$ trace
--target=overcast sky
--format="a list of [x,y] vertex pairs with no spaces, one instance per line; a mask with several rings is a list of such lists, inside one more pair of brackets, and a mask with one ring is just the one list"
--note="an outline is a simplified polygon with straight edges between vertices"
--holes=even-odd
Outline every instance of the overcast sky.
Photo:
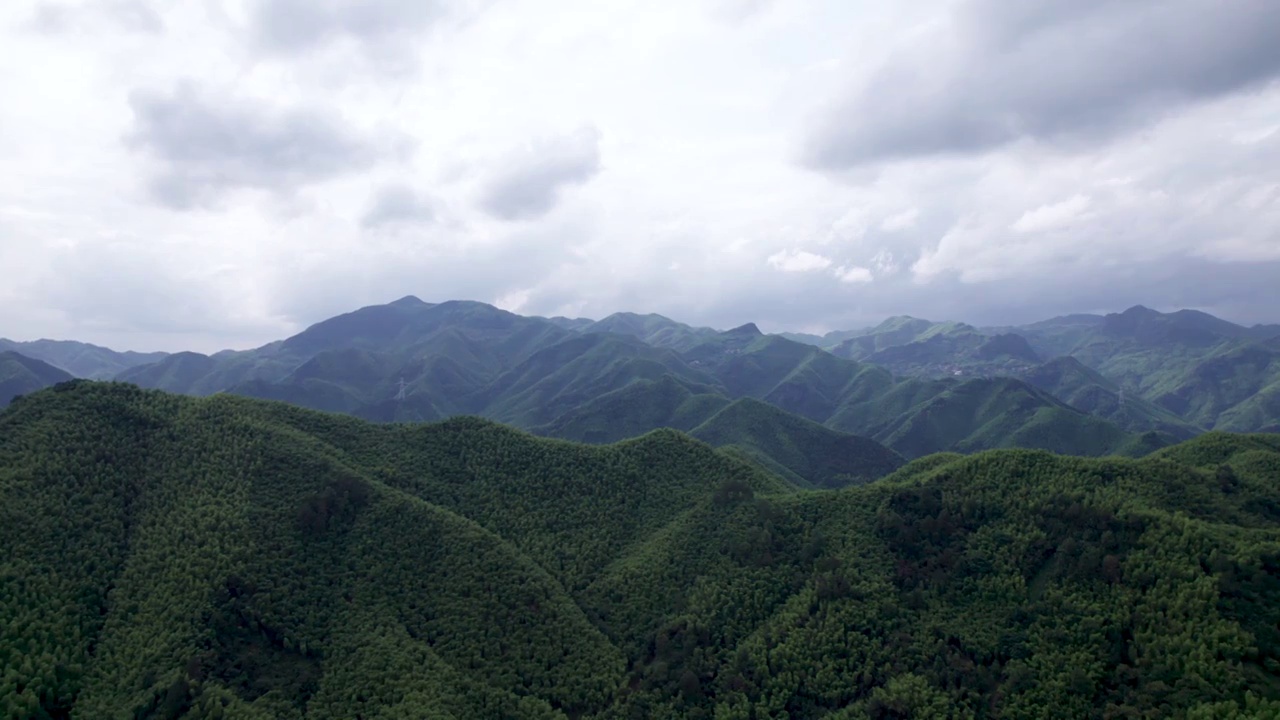
[[126,0],[4,1],[0,15],[0,337],[81,339],[121,349],[201,350],[254,347],[337,313],[411,294],[428,301],[473,298],[526,314],[601,317],[615,311],[657,312],[699,325],[818,331],[866,326],[894,314],[995,324],[1145,305],[1159,309],[1200,308],[1239,322],[1280,322],[1280,2],[1269,0],[965,0],[894,3],[849,0]]

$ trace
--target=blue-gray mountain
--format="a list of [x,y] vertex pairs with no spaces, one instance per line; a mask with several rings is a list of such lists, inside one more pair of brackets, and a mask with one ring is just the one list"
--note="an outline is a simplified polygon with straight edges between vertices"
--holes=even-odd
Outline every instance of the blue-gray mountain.
[[1210,429],[1280,431],[1280,326],[1242,327],[1193,310],[1164,314],[1140,307],[1110,316],[1072,315],[1019,327],[989,328],[899,316],[867,330],[811,335],[765,335],[751,323],[725,332],[686,325],[658,315],[616,314],[599,321],[521,316],[478,302],[452,301],[435,304],[408,297],[324,320],[289,338],[253,350],[147,356],[67,343],[4,343],[22,353],[82,377],[110,377],[145,387],[201,396],[225,391],[380,421],[429,421],[475,414],[550,436],[589,442],[612,442],[664,426],[678,429],[737,452],[798,483],[822,487],[879,477],[909,459],[941,451],[967,452],[1000,447],[1028,447],[1078,455],[1141,454]]

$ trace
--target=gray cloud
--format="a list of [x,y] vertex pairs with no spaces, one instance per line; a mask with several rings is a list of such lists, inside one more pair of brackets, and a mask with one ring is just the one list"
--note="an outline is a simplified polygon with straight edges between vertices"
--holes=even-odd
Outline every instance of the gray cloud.
[[803,162],[817,169],[843,169],[883,159],[985,150],[1023,138],[1068,142],[1094,140],[1158,119],[1172,109],[1198,99],[1218,97],[1265,82],[1280,73],[1280,4],[1261,0],[1126,0],[1057,0],[1029,3],[1013,0],[967,0],[939,30],[890,58],[847,97],[826,110],[804,144]]
[[148,153],[158,162],[160,170],[151,180],[150,189],[157,202],[176,210],[213,205],[228,190],[243,188],[266,189],[286,194],[299,187],[369,168],[402,148],[383,146],[344,125],[340,117],[318,107],[295,107],[279,110],[253,104],[235,97],[217,96],[186,82],[167,92],[137,90],[130,94],[129,102],[134,114],[134,129],[124,140],[130,148]]
[[483,186],[480,203],[482,209],[491,216],[505,220],[519,220],[536,218],[549,212],[556,204],[563,188],[585,183],[597,174],[601,168],[599,145],[600,133],[593,127],[585,127],[564,136],[543,139],[502,160],[502,164]]
[[375,191],[368,207],[361,219],[361,226],[366,229],[371,229],[386,225],[400,223],[432,223],[436,217],[434,205],[431,199],[405,184],[387,184]]
[[77,5],[67,3],[37,2],[29,21],[30,27],[39,32],[47,34],[59,34],[75,30],[85,29],[104,21],[108,22],[126,31],[153,34],[164,31],[164,21],[151,5],[143,0],[98,0]]
[[442,3],[432,0],[259,0],[252,6],[250,34],[259,48],[273,53],[290,54],[306,52],[335,39],[346,37],[363,42],[381,42],[391,37],[420,32],[428,27],[443,15]]

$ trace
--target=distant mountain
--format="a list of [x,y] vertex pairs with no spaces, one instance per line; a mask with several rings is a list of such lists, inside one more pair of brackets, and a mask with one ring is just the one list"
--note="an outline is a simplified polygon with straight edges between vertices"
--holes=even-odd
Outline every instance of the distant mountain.
[[1063,356],[1037,366],[1021,374],[1022,379],[1061,400],[1074,408],[1111,421],[1122,428],[1137,432],[1154,431],[1166,433],[1181,440],[1187,439],[1201,432],[1198,427],[1170,410],[1160,407],[1133,392],[1125,393],[1119,385],[1090,369],[1074,357]]
[[10,351],[2,351],[0,355],[0,408],[7,407],[14,398],[72,379],[71,375],[45,362]]
[[[1138,305],[1122,313],[1111,314],[1075,336],[1068,354],[1128,391],[1174,413],[1191,424],[1206,428],[1257,430],[1275,423],[1279,418],[1258,416],[1263,407],[1251,400],[1280,380],[1280,351],[1255,341],[1256,332],[1198,311],[1186,310],[1164,314]],[[1233,410],[1243,403],[1251,403],[1254,409]],[[1238,424],[1246,419],[1254,425],[1247,427]],[[1033,346],[1037,341],[1033,333],[1028,333]]]
[[537,434],[584,442],[605,443],[636,436],[658,426],[683,430],[717,448],[732,448],[743,456],[801,487],[838,487],[852,483],[866,482],[890,473],[905,461],[896,453],[870,439],[837,431],[755,399],[745,398],[734,401],[704,386],[689,385],[668,374],[657,380],[642,380],[598,397],[557,417],[552,423],[532,428]]
[[22,342],[0,338],[0,351],[12,351],[47,363],[76,377],[95,379],[110,379],[128,368],[156,362],[165,357],[166,353],[118,352],[91,344],[71,341],[41,340]]
[[[831,348],[835,354],[884,366],[899,375],[922,377],[968,376],[1024,378],[1077,408],[1113,421],[1126,430],[1141,432],[1155,430],[1181,437],[1210,428],[1252,432],[1280,424],[1280,417],[1274,413],[1273,388],[1280,379],[1280,325],[1258,325],[1248,328],[1193,310],[1162,313],[1140,305],[1120,313],[1067,315],[1022,326],[977,328],[959,322],[935,323],[905,316],[892,318]],[[1088,376],[1059,360],[1070,356],[1094,375]],[[1118,412],[1121,388],[1126,396],[1125,412]]]
[[[942,393],[954,391],[964,380],[897,379],[883,369],[836,356],[818,348],[763,333],[751,322],[724,332],[687,326],[656,315],[618,314],[575,331],[551,320],[521,316],[474,302],[426,303],[410,296],[384,306],[371,306],[315,324],[297,335],[256,350],[210,356],[180,353],[121,374],[118,379],[152,388],[197,395],[230,392],[381,421],[433,421],[457,415],[479,415],[552,436],[594,442],[615,441],[664,426],[692,432],[734,401],[753,398],[800,417],[770,423],[782,447],[810,447],[833,438],[813,431],[813,423],[846,437],[870,438],[910,457],[943,450],[1003,447],[1010,442],[981,429],[993,419],[980,411],[956,415],[958,426],[941,433],[906,432],[909,422]],[[1016,383],[971,389],[991,407],[1016,407],[1028,419],[1038,405],[1055,405],[1054,400]],[[1067,441],[1044,437],[1036,446],[1097,455],[1128,447],[1123,430],[1115,429],[1105,443],[1084,430],[1066,433]],[[1002,359],[1027,354],[1016,338],[981,336],[965,325],[952,333],[926,332],[922,344],[936,337],[978,338],[973,356]],[[716,434],[716,442],[750,448],[757,456],[771,445],[758,436]],[[836,475],[865,479],[866,471],[846,467],[803,479],[811,485],[828,485]],[[1094,426],[1096,420],[1082,413],[1065,412],[1058,422]],[[774,457],[772,466],[794,476],[800,466]],[[1005,393],[1032,400],[1002,402],[994,397]]]
[[[124,370],[115,377],[145,387],[196,395],[230,392],[386,422],[434,421],[459,415],[479,415],[547,435],[592,442],[611,442],[664,426],[690,432],[735,401],[752,398],[844,435],[869,438],[910,459],[934,452],[1024,446],[1087,455],[1135,453],[1215,427],[1249,432],[1280,425],[1275,409],[1280,366],[1264,325],[1249,329],[1192,311],[1164,314],[1141,307],[1110,315],[1068,315],[1017,328],[985,328],[900,316],[840,340],[831,350],[763,333],[751,322],[724,332],[689,326],[661,316],[618,313],[599,321],[523,317],[482,303],[459,301],[428,303],[411,296],[324,320],[291,337],[253,350],[205,355],[182,352]],[[803,423],[778,422],[776,432],[798,432]]]
[[709,328],[696,328],[655,314],[639,315],[632,313],[616,313],[579,330],[588,333],[613,333],[635,337],[652,346],[673,349],[677,351],[687,350],[707,338],[719,334],[716,330]]
[[832,353],[838,356],[879,365],[890,369],[895,375],[920,377],[987,376],[1016,374],[1040,362],[1040,358],[1023,337],[1014,333],[989,334],[963,323],[936,323],[906,315],[889,319],[877,327],[864,331],[829,348]]
[[776,333],[781,336],[792,341],[812,345],[826,349],[830,349],[851,338],[866,334],[870,330],[863,329],[859,330],[849,330],[831,331],[821,335],[817,335],[809,333],[786,332]]

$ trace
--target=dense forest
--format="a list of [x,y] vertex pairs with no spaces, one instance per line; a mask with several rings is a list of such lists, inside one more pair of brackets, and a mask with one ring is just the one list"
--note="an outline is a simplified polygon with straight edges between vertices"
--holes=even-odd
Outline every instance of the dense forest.
[[801,489],[755,464],[672,429],[602,446],[542,438],[477,417],[459,417],[432,424],[381,424],[226,394],[196,398],[79,379],[20,397],[0,415],[0,713],[9,718],[1114,718],[1280,718],[1280,435],[1207,433],[1136,459],[1067,457],[1029,449],[931,455],[908,463],[880,481],[832,490]]

